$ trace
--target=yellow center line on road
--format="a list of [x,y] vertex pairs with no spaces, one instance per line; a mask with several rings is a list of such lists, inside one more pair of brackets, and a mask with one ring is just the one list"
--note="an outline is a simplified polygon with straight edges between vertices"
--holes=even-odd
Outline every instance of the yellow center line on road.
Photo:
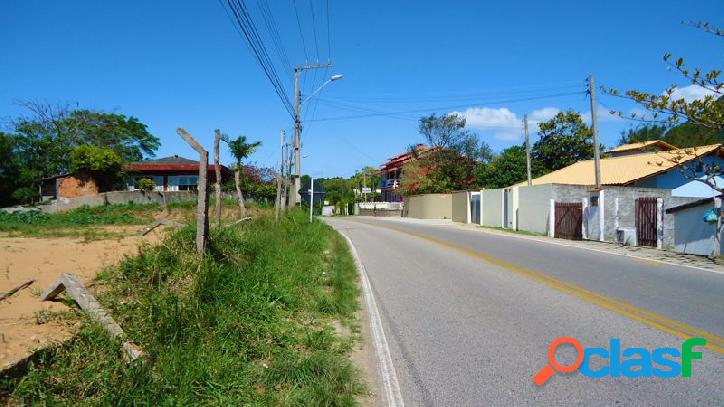
[[391,226],[367,223],[354,220],[357,222],[387,229],[429,241],[457,252],[486,262],[499,267],[507,271],[522,275],[562,292],[569,294],[647,325],[661,330],[683,339],[694,337],[699,337],[707,339],[706,347],[716,352],[724,354],[724,338],[718,336],[708,332],[648,311],[639,308],[613,298],[605,296],[545,274],[511,263],[491,255],[481,253],[435,237]]

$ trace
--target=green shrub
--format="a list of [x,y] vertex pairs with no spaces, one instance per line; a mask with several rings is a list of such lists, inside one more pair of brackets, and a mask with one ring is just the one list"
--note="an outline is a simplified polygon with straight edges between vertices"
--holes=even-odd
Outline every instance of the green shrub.
[[156,184],[152,179],[148,178],[143,178],[136,181],[136,186],[140,189],[144,191],[152,191],[156,188]]

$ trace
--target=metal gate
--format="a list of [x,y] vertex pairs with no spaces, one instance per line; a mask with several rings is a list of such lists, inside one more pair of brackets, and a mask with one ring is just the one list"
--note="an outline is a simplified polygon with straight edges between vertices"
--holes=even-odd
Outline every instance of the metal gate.
[[637,246],[646,246],[657,247],[657,197],[636,198],[636,214],[635,216],[636,228]]
[[554,236],[558,238],[563,238],[573,240],[582,240],[582,203],[567,203],[555,202],[554,208],[555,210]]

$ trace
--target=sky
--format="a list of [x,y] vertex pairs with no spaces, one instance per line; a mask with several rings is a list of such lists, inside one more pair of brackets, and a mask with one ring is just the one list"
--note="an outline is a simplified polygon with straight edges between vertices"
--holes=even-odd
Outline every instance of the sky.
[[[521,118],[527,113],[532,127],[531,141],[537,140],[536,125],[561,110],[574,109],[590,120],[590,102],[585,93],[587,76],[593,73],[597,84],[622,90],[635,89],[659,94],[673,83],[682,87],[681,95],[691,99],[704,94],[667,69],[661,57],[667,52],[684,57],[689,65],[712,69],[721,67],[723,52],[720,39],[681,23],[703,20],[721,28],[724,18],[719,1],[495,2],[467,1],[448,2],[434,1],[245,0],[289,99],[293,96],[293,74],[289,65],[332,61],[332,68],[306,71],[301,79],[303,98],[312,95],[303,106],[302,172],[316,177],[349,176],[366,165],[376,167],[411,144],[423,142],[416,121],[424,114],[457,112],[466,116],[468,127],[497,151],[522,142]],[[211,150],[215,128],[233,137],[243,134],[264,144],[250,159],[259,166],[277,166],[281,130],[290,138],[294,122],[222,5],[227,0],[103,1],[6,0],[0,3],[0,118],[10,118],[25,113],[17,101],[31,100],[72,105],[138,117],[162,143],[157,158],[175,154],[194,159],[195,153],[175,132],[179,126],[184,128]],[[598,94],[601,143],[615,147],[622,131],[636,123],[609,115],[610,108],[629,113],[636,107],[622,99]],[[263,5],[267,4],[279,37],[268,32]],[[327,85],[317,94],[311,95],[331,74],[342,74],[344,78]],[[222,147],[222,163],[231,163],[230,153]]]

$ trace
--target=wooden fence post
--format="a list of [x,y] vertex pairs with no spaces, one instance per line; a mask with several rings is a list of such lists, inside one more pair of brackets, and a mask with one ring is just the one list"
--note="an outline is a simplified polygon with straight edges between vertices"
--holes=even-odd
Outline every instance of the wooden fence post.
[[217,228],[221,226],[221,213],[222,209],[221,194],[221,176],[219,156],[219,151],[221,135],[220,130],[216,128],[215,132],[214,151],[214,160],[216,181],[215,186],[215,196],[216,200],[215,205],[215,210]]
[[207,186],[208,160],[208,152],[188,133],[182,128],[178,128],[177,133],[200,154],[199,165],[198,195],[197,212],[197,228],[196,239],[197,253],[203,254],[205,250],[208,237],[208,229],[209,225],[208,218],[208,190]]

